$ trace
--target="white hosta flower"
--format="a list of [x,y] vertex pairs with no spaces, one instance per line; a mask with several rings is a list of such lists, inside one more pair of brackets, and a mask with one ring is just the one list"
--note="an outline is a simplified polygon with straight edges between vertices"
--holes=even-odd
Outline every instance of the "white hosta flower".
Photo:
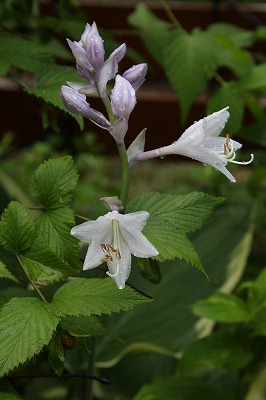
[[156,256],[159,254],[157,250],[141,232],[146,222],[149,217],[149,213],[145,211],[141,211],[123,215],[116,211],[112,211],[103,216],[101,216],[95,221],[88,221],[71,229],[71,234],[80,240],[89,244],[88,251],[84,262],[83,269],[86,270],[94,268],[100,265],[101,263],[106,262],[109,270],[107,273],[116,283],[119,289],[123,289],[130,273],[131,265],[131,254],[140,258],[144,258]]
[[250,160],[246,162],[241,162],[235,161],[236,154],[235,151],[242,147],[242,144],[229,138],[229,134],[225,137],[218,137],[223,129],[230,114],[227,110],[230,107],[227,107],[206,117],[198,121],[189,127],[181,136],[178,140],[171,145],[162,148],[161,156],[164,156],[168,154],[177,154],[184,155],[212,166],[224,174],[227,178],[233,182],[236,181],[232,174],[226,169],[227,162],[246,165],[253,161],[254,156],[252,154]]

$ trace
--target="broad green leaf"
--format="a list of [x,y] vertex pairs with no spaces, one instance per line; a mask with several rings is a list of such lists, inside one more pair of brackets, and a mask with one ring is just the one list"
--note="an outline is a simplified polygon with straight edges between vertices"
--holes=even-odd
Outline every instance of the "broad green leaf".
[[114,312],[126,311],[136,306],[150,301],[151,300],[128,287],[126,287],[122,290],[118,290],[114,282],[110,279],[88,279],[78,278],[60,287],[55,294],[50,307],[57,316],[64,316],[71,315],[75,316],[82,315],[86,316],[106,314],[110,314]]
[[159,265],[156,260],[154,260],[149,258],[147,259],[137,259],[137,264],[140,272],[143,277],[153,283],[156,284],[160,283],[161,279],[161,274]]
[[3,213],[2,218],[0,222],[0,241],[4,248],[11,251],[20,253],[30,247],[34,240],[36,236],[36,231],[34,222],[28,210],[22,205],[16,201],[12,201],[8,206]]
[[216,206],[221,200],[205,194],[193,192],[187,195],[162,195],[158,193],[150,193],[139,196],[131,200],[127,208],[127,212],[131,212],[145,210],[149,212],[150,216],[143,231],[144,235],[149,239],[159,252],[158,260],[163,261],[176,258],[183,258],[200,269],[203,270],[200,260],[192,244],[185,234],[191,231],[194,231],[200,227]]
[[242,78],[239,83],[244,88],[249,90],[253,90],[261,92],[264,92],[266,89],[266,63],[262,63],[253,67],[249,74],[247,76]]
[[15,389],[14,389],[9,381],[4,379],[1,379],[0,382],[0,398],[4,400],[22,400],[22,399],[18,393],[16,393]]
[[75,224],[74,214],[72,210],[68,207],[64,207],[53,210],[49,210],[41,215],[37,221],[38,228],[39,238],[42,242],[46,243],[57,256],[78,267],[79,263],[77,258],[78,248],[78,242],[75,238],[70,235],[70,230]]
[[254,43],[255,39],[255,32],[237,27],[238,26],[227,23],[214,23],[209,26],[208,30],[213,33],[220,36],[223,36],[229,39],[233,42],[235,46],[240,48],[243,47],[248,47],[252,45]]
[[176,92],[181,105],[183,124],[186,119],[190,107],[192,103],[196,98],[205,88],[208,81],[213,75],[217,66],[216,51],[216,44],[212,34],[203,32],[196,28],[192,33],[188,33],[178,30],[173,32],[171,37],[165,49],[164,58],[165,73]]
[[100,336],[104,335],[105,336],[114,336],[103,324],[100,319],[93,315],[89,316],[80,315],[78,316],[66,316],[61,319],[60,326],[65,330],[71,335],[77,337],[81,337]]
[[59,257],[55,254],[46,246],[35,243],[27,252],[23,253],[21,257],[27,269],[29,274],[33,281],[45,284],[49,283],[50,284],[56,282],[74,274],[74,270],[68,267],[66,263]]
[[9,63],[8,61],[1,59],[0,60],[0,76],[5,76],[7,73],[9,69],[10,64]]
[[234,336],[224,332],[214,332],[209,336],[193,343],[185,352],[178,365],[178,372],[183,373],[196,371],[206,367],[212,367],[223,368],[231,370],[238,370],[248,364],[252,358],[252,352],[244,349]]
[[2,261],[0,261],[0,278],[10,279],[11,280],[15,282],[18,282],[15,276],[10,272]]
[[0,33],[0,52],[1,68],[2,72],[7,72],[7,64],[10,68],[11,65],[25,70],[34,72],[35,71],[42,66],[48,67],[52,62],[51,56],[47,51],[44,46],[34,41],[28,40],[21,37],[5,33]]
[[71,157],[68,156],[58,158],[49,160],[40,165],[33,176],[32,181],[32,186],[36,199],[43,205],[45,209],[61,207],[62,206],[69,202],[73,195],[73,192],[76,186],[78,176]]
[[78,74],[74,68],[63,66],[53,65],[51,66],[46,66],[42,68],[39,68],[36,74],[36,86],[33,88],[28,87],[25,89],[28,93],[33,94],[37,97],[42,98],[45,102],[50,103],[54,106],[70,114],[78,123],[82,130],[84,126],[83,118],[79,116],[73,114],[68,111],[63,104],[60,92],[62,85],[67,85],[66,82],[69,81],[75,81],[82,82],[83,80]]
[[241,299],[236,296],[232,294],[220,293],[216,293],[207,299],[201,300],[197,302],[193,305],[193,311],[196,315],[217,321],[222,322],[230,323],[241,322],[247,322],[251,319],[251,315],[248,311],[246,304]]
[[148,50],[157,61],[159,64],[163,64],[164,60],[163,56],[165,48],[170,36],[170,29],[171,25],[165,21],[157,17],[144,3],[139,3],[133,13],[131,13],[128,19],[130,24],[134,26],[138,31],[142,39]]
[[[240,88],[239,89],[241,90],[241,94],[249,110],[253,115],[256,119],[259,124],[263,126],[260,127],[263,129],[264,135],[265,141],[266,139],[265,129],[266,123],[266,117],[265,110],[259,98],[258,98],[253,95],[247,90]],[[253,136],[255,137],[255,141],[257,138],[257,134],[254,133]],[[245,130],[245,127],[241,128]]]
[[19,365],[25,362],[41,351],[44,346],[48,344],[59,321],[57,317],[49,312],[48,306],[36,298],[14,298],[2,308],[0,315],[0,327],[1,325],[0,336],[1,349],[0,356],[0,377],[5,375]]
[[242,100],[241,94],[233,84],[227,83],[221,86],[210,98],[207,109],[208,114],[215,112],[227,106],[229,106],[230,117],[227,122],[225,127],[226,131],[233,134],[239,131],[241,127],[243,118],[244,106]]
[[153,382],[149,384],[144,386],[136,396],[134,396],[133,400],[160,400],[164,399],[175,400],[193,400],[197,399],[212,400],[214,399],[219,400],[233,400],[233,397],[226,394],[219,388],[217,388],[207,383],[205,380],[188,377],[176,377],[174,376],[170,377],[166,377],[160,378]]
[[253,61],[251,55],[246,51],[240,49],[232,42],[231,38],[223,36],[218,35],[214,35],[215,40],[217,44],[217,62],[219,66],[224,66],[230,68],[238,77],[242,77],[250,72],[253,65]]

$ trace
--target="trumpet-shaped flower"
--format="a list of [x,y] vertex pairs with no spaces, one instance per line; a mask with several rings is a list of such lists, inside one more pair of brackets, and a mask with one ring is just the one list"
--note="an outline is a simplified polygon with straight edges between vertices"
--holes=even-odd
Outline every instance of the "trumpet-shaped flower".
[[146,222],[149,217],[149,213],[145,211],[141,211],[123,215],[116,211],[112,211],[94,221],[88,221],[71,229],[71,234],[80,240],[89,244],[89,246],[83,267],[84,270],[92,269],[100,265],[101,263],[106,262],[108,267],[108,274],[116,283],[119,289],[123,289],[130,273],[131,267],[131,254],[137,257],[144,258],[157,256],[159,254],[157,250],[141,232]]
[[243,146],[238,142],[230,139],[229,134],[224,137],[219,137],[229,116],[228,107],[225,108],[206,117],[196,122],[185,131],[178,140],[170,145],[146,152],[135,153],[135,157],[129,154],[129,161],[130,165],[142,160],[157,157],[163,157],[172,154],[177,154],[186,156],[212,166],[224,174],[227,178],[233,182],[236,181],[233,175],[227,170],[226,166],[228,162],[245,165],[251,163],[255,157],[251,153],[251,158],[248,162],[235,160],[237,150]]

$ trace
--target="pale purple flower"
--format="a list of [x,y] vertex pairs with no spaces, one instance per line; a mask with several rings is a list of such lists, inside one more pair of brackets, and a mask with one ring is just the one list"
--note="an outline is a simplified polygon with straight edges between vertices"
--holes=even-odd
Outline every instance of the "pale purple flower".
[[116,75],[116,79],[115,84],[110,96],[112,110],[115,116],[119,118],[124,118],[128,120],[130,115],[136,104],[136,97],[134,88],[132,86],[126,79],[119,75]]
[[98,111],[91,108],[89,104],[86,100],[86,96],[82,94],[67,86],[62,86],[61,90],[61,94],[63,102],[67,109],[73,113],[84,117],[89,119],[97,125],[104,129],[108,129],[110,126],[110,122],[106,119],[104,115]]
[[143,229],[150,214],[145,211],[141,211],[123,215],[116,211],[112,211],[94,221],[88,221],[71,229],[71,234],[80,240],[89,244],[88,250],[86,256],[83,267],[84,271],[99,266],[103,261],[107,263],[108,270],[107,274],[115,281],[119,289],[123,289],[130,273],[131,267],[131,254],[140,258],[154,257],[159,254],[157,250],[141,232]]
[[136,92],[142,84],[145,80],[145,77],[147,73],[147,64],[143,63],[142,64],[138,64],[133,66],[123,73],[122,77],[129,81],[133,88],[134,88]]

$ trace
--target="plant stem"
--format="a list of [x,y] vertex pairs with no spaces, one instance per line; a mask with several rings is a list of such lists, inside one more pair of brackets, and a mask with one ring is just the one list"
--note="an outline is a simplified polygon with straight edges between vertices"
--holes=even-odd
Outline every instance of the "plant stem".
[[28,272],[26,267],[23,262],[19,254],[16,254],[16,256],[23,270],[29,281],[42,300],[43,302],[48,303],[46,299],[37,286],[31,278]]
[[120,157],[121,163],[122,180],[121,184],[121,188],[120,199],[122,202],[125,211],[128,199],[129,183],[129,165],[126,150],[124,143],[121,144],[117,143],[117,145]]
[[184,29],[180,23],[176,18],[168,4],[166,0],[160,0],[160,2],[162,5],[170,21],[178,28],[182,30],[184,30]]

